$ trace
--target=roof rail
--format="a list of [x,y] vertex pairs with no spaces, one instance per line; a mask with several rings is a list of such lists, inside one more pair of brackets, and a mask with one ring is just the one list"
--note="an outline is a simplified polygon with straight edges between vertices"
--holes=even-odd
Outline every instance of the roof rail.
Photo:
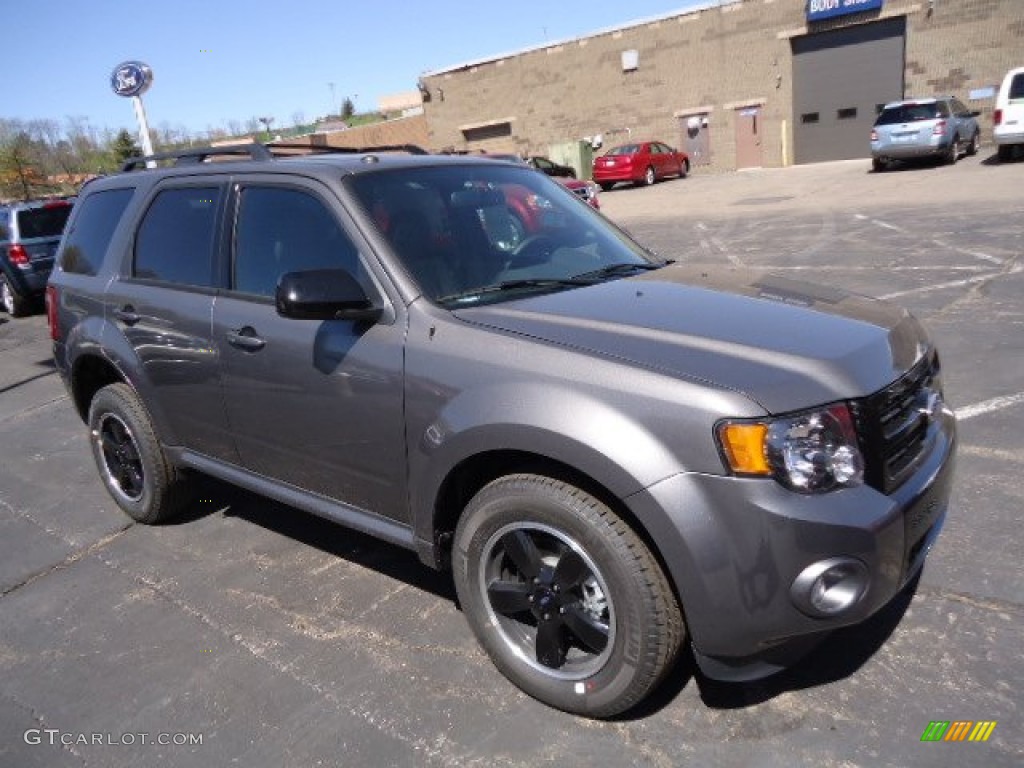
[[132,158],[125,161],[121,168],[121,172],[130,172],[142,167],[151,161],[174,160],[174,166],[189,165],[203,163],[212,157],[245,155],[254,160],[272,160],[279,156],[296,156],[283,153],[274,154],[274,150],[303,150],[311,154],[364,154],[378,152],[405,152],[416,155],[428,155],[428,151],[414,144],[381,145],[358,147],[337,147],[329,146],[285,143],[263,144],[258,142],[214,147],[202,147],[183,149]]
[[362,154],[378,152],[403,152],[416,155],[426,155],[431,153],[416,144],[375,145],[356,147],[344,147],[295,143],[272,143],[265,146],[271,152],[277,149],[284,149],[305,150],[311,153],[330,154],[336,153],[343,154]]
[[121,171],[126,172],[133,171],[151,161],[168,160],[175,160],[174,166],[202,163],[211,157],[237,155],[246,155],[255,160],[272,160],[273,156],[265,145],[257,143],[230,145],[218,147],[205,147],[182,149],[145,156],[130,158],[123,163]]

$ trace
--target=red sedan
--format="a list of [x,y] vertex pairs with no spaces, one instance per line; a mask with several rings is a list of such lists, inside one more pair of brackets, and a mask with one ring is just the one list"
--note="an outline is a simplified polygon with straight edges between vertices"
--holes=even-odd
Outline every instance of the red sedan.
[[593,179],[606,191],[619,182],[632,182],[636,184],[651,185],[658,179],[674,176],[682,178],[689,172],[690,162],[686,153],[678,151],[661,142],[651,141],[623,145],[615,147],[602,156],[593,161]]

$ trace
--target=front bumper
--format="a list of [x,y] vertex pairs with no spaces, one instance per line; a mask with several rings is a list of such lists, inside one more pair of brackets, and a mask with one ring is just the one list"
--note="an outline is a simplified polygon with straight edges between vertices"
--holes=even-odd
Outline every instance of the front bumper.
[[[689,474],[672,477],[627,499],[641,521],[661,520],[650,533],[656,541],[679,594],[696,657],[706,675],[720,679],[755,679],[777,671],[795,660],[831,630],[860,623],[888,604],[919,571],[943,524],[949,500],[955,459],[955,419],[949,411],[937,415],[928,434],[928,446],[913,474],[888,497],[868,485],[809,497],[793,493],[771,480]],[[863,564],[866,589],[848,608],[830,616],[811,616],[793,596],[794,584],[805,569],[832,558],[843,558]]]

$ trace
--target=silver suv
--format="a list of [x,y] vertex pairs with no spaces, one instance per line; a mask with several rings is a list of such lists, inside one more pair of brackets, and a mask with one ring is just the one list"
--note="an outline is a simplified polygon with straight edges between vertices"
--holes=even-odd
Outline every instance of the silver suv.
[[[47,295],[56,363],[88,432],[99,475],[117,505],[139,522],[158,523],[190,507],[191,472],[203,472],[409,549],[434,568],[450,568],[467,622],[498,668],[523,690],[554,707],[595,717],[613,716],[637,704],[666,676],[687,640],[704,673],[719,679],[753,679],[781,669],[829,630],[862,622],[891,601],[918,572],[947,515],[955,447],[955,419],[943,402],[938,353],[918,322],[899,307],[829,288],[753,272],[699,269],[658,259],[560,185],[529,168],[474,158],[367,152],[283,158],[255,146],[181,153],[168,168],[130,170],[87,184],[68,227]],[[239,162],[202,162],[230,150],[251,156]]]
[[886,104],[876,119],[871,134],[871,152],[874,172],[884,171],[890,162],[924,158],[938,158],[949,164],[954,164],[960,156],[977,154],[980,144],[980,130],[977,120],[980,112],[970,110],[958,99],[949,96],[899,101]]

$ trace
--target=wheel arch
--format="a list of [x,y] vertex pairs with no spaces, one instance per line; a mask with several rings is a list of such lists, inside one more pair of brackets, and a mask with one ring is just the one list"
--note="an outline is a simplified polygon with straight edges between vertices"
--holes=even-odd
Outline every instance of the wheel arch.
[[417,536],[417,548],[422,560],[432,567],[445,570],[450,566],[450,543],[458,522],[471,498],[489,483],[501,477],[516,474],[535,474],[568,483],[591,495],[606,505],[627,524],[642,541],[658,563],[682,611],[683,607],[673,573],[649,527],[609,484],[597,479],[592,473],[540,453],[521,449],[496,449],[469,455],[450,470],[439,486],[431,510],[431,539],[427,541]]

